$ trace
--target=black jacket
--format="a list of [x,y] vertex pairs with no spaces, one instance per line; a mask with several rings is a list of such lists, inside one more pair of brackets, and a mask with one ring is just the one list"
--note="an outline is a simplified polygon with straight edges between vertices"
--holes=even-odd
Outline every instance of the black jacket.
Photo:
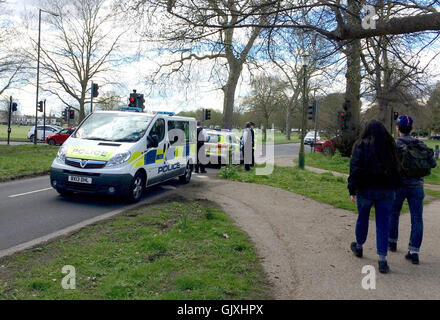
[[[398,150],[399,156],[401,157],[402,150],[404,146],[410,143],[414,143],[414,142],[418,144],[425,145],[422,141],[416,139],[410,135],[408,134],[404,134],[404,135],[399,137],[396,139],[396,143]],[[409,187],[410,186],[423,186],[424,182],[424,178],[423,177],[417,178],[413,178],[407,177],[403,174],[402,180],[403,186]],[[432,168],[436,168],[436,160],[434,156],[430,160],[430,164]]]
[[355,195],[359,190],[366,189],[384,190],[397,189],[401,184],[401,178],[397,167],[390,170],[386,170],[380,167],[377,160],[372,146],[365,141],[361,141],[356,144],[350,162],[350,174],[348,180],[348,188],[351,195]]

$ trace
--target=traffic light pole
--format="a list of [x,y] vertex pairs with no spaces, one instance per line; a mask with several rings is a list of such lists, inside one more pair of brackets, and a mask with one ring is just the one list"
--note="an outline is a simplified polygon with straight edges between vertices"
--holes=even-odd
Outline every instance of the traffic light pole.
[[301,126],[301,137],[299,155],[298,160],[298,164],[300,169],[304,169],[305,165],[304,140],[305,136],[306,116],[307,100],[306,93],[307,95],[307,90],[306,86],[307,84],[306,73],[306,69],[307,67],[304,63],[303,70],[303,99]]
[[202,129],[204,127],[205,113],[205,109],[202,109],[201,125]]
[[93,93],[94,88],[93,81],[91,83],[91,100],[90,109],[90,113],[93,113],[93,103],[94,91]]
[[44,141],[46,137],[45,133],[46,121],[46,100],[45,98],[43,105],[43,137]]
[[37,138],[38,112],[39,92],[39,80],[40,60],[40,55],[41,35],[41,19],[42,9],[39,9],[39,21],[38,42],[37,63],[37,72],[36,93],[36,102],[35,106],[36,110],[35,119],[34,139],[34,143],[36,146],[37,142]]
[[11,124],[12,107],[12,96],[10,96],[9,112],[8,117],[8,134],[7,145],[11,144],[10,143]]
[[315,152],[315,148],[317,140],[318,122],[318,116],[319,104],[315,99],[314,105],[315,111],[314,109],[315,120],[314,118],[315,123],[314,134],[314,142],[313,153]]

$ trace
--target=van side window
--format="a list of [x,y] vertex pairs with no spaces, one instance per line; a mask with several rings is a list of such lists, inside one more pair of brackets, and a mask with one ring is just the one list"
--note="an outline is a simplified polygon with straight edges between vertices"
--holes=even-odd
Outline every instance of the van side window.
[[159,143],[160,142],[164,139],[165,135],[165,123],[164,119],[157,119],[152,128],[149,134],[150,137],[154,136],[152,135],[157,135],[158,139]]
[[[189,123],[186,121],[168,121],[168,132],[174,129],[182,130],[184,132],[185,138],[185,144],[188,144],[189,142]],[[170,143],[172,144],[177,143],[175,142],[174,142],[172,138],[171,140],[169,136]]]
[[172,120],[168,120],[168,130],[167,135],[168,133],[168,139],[171,145],[173,145],[177,143],[177,141],[174,141],[175,137],[170,135],[170,131],[176,129],[176,122]]

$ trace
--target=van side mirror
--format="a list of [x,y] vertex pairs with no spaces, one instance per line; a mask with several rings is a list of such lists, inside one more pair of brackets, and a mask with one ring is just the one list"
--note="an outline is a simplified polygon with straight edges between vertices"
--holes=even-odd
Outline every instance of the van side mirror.
[[178,140],[178,136],[174,136],[173,143],[176,143]]
[[153,136],[148,136],[147,139],[147,149],[150,148],[157,148],[159,143],[158,138],[158,136],[156,135],[151,135]]

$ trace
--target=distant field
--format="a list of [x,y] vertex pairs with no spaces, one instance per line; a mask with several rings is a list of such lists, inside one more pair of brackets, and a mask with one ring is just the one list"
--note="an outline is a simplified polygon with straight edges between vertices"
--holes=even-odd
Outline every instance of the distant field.
[[297,133],[291,133],[291,139],[289,140],[287,140],[284,133],[275,133],[274,139],[274,143],[276,144],[291,143],[299,143],[300,141],[299,134]]
[[[29,131],[32,126],[22,126],[15,125],[11,126],[11,140],[22,141],[28,141],[27,136],[28,131]],[[6,125],[0,125],[0,140],[7,140],[8,128]]]

